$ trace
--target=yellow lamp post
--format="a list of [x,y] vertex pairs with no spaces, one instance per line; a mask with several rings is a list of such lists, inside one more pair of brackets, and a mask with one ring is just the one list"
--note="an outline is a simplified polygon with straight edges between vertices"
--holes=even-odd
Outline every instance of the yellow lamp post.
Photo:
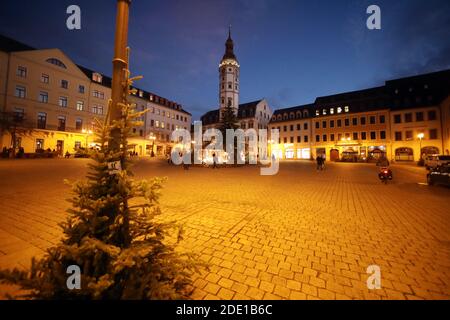
[[419,140],[419,161],[422,160],[422,141],[424,137],[424,133],[419,133],[417,136]]
[[156,138],[153,134],[152,132],[149,137],[149,138],[152,142],[151,153],[151,157],[154,157],[155,156],[154,151],[154,147]]
[[89,135],[93,134],[92,133],[92,130],[83,129],[82,132],[84,135],[85,133],[85,139],[86,137],[85,143],[85,147],[87,151],[88,148],[88,139]]

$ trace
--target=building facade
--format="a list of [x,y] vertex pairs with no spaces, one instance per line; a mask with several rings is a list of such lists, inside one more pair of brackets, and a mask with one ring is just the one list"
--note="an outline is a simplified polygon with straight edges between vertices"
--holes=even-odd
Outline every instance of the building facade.
[[[449,154],[450,120],[450,69],[445,71],[388,81],[380,87],[316,98],[313,104],[291,108],[276,110],[269,125],[269,129],[278,129],[280,133],[279,142],[271,140],[273,153],[280,159],[297,159],[314,158],[325,153],[327,160],[338,161],[375,161],[382,156],[395,161],[417,161],[428,154]],[[308,140],[309,148],[302,137],[301,130],[305,125],[310,128]]]
[[[0,111],[14,115],[17,125],[15,145],[24,149],[25,153],[32,153],[44,150],[50,150],[62,155],[67,152],[72,153],[81,148],[95,147],[93,131],[95,121],[104,121],[108,111],[108,105],[111,94],[111,78],[76,64],[59,49],[38,50],[22,44],[12,39],[0,36]],[[171,145],[169,128],[189,128],[192,116],[176,103],[136,87],[136,94],[129,97],[131,102],[136,104],[137,110],[150,110],[142,117],[140,126],[133,129],[134,136],[129,139],[130,149],[140,155],[162,154],[170,150]],[[13,145],[11,129],[1,132],[0,147],[10,149]],[[161,113],[165,116],[164,120],[159,118]],[[160,130],[165,129],[164,135]]]
[[260,129],[267,129],[273,113],[266,98],[247,103],[239,104],[239,99],[240,85],[239,81],[240,77],[240,66],[234,52],[234,43],[231,37],[230,31],[225,46],[225,53],[219,65],[219,108],[208,112],[201,116],[201,120],[204,131],[211,128],[219,128],[223,110],[228,106],[232,107],[235,113],[238,122],[238,126],[242,129],[254,129],[257,131]]

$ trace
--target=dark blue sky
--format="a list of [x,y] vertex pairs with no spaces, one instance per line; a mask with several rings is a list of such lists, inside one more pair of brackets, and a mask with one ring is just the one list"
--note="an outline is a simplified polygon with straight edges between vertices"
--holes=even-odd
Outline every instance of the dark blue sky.
[[[315,1],[271,0],[132,0],[129,43],[132,48],[131,72],[145,76],[138,86],[180,103],[197,118],[205,111],[216,107],[218,99],[218,64],[223,54],[228,25],[232,24],[232,35],[235,42],[235,51],[241,65],[241,103],[266,97],[274,109],[313,102],[316,97],[380,85],[388,79],[450,68],[450,1],[382,0],[319,0]],[[115,0],[59,0],[21,1],[4,1],[0,15],[0,33],[39,48],[60,48],[77,63],[110,75],[116,5]],[[65,26],[67,5],[78,4],[82,11],[82,31],[69,31]],[[366,28],[366,8],[371,4],[380,5],[382,12],[382,30],[370,31]]]

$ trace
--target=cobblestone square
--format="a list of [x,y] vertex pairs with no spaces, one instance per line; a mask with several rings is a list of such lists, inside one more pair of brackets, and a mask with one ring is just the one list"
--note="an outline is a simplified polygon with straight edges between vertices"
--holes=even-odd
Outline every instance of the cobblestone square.
[[[394,181],[386,186],[379,182],[375,165],[363,164],[330,163],[324,172],[317,172],[313,162],[281,162],[279,174],[272,176],[260,176],[258,167],[250,166],[215,170],[195,167],[185,172],[181,167],[170,166],[164,161],[146,159],[137,161],[134,167],[136,178],[168,177],[161,201],[165,219],[184,223],[186,234],[180,248],[196,252],[210,267],[210,271],[195,276],[193,299],[450,299],[450,188],[425,186],[425,169],[412,166],[393,165]],[[68,206],[69,187],[63,184],[63,179],[75,180],[83,178],[88,160],[84,159],[48,160],[0,161],[0,199],[2,205],[0,219],[0,267],[28,267],[31,257],[41,255],[45,249],[57,242],[61,235],[58,223],[64,220]],[[368,276],[366,270],[369,265],[378,265],[381,269],[381,289],[369,290],[366,284]],[[2,298],[14,288],[2,286],[0,292]]]

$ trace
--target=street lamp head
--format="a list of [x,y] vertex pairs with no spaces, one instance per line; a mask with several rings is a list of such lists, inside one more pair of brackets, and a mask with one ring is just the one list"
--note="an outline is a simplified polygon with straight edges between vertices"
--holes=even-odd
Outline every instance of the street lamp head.
[[424,138],[424,133],[420,133],[416,136],[421,140]]

